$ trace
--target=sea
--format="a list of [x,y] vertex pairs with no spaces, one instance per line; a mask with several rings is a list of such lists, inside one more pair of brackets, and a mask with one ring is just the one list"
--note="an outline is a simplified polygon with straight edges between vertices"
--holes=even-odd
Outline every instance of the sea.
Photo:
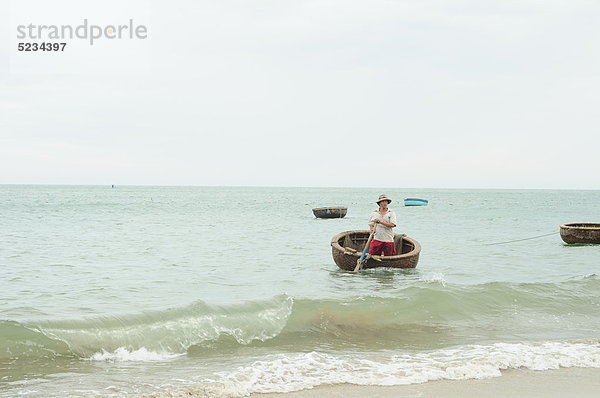
[[[573,222],[600,222],[600,190],[483,190],[463,189],[213,187],[0,185],[0,397],[241,397],[259,393],[288,392],[346,383],[370,386],[384,386],[501,377],[503,371],[514,369],[548,370],[573,367],[600,368],[600,245],[566,245],[560,240],[559,224]],[[390,195],[398,223],[395,231],[417,240],[423,248],[416,269],[370,269],[355,273],[340,270],[332,260],[330,240],[342,231],[365,229],[379,194]],[[342,219],[316,219],[312,207],[347,206],[348,214]],[[428,206],[405,207],[402,200],[408,196],[429,199]]]

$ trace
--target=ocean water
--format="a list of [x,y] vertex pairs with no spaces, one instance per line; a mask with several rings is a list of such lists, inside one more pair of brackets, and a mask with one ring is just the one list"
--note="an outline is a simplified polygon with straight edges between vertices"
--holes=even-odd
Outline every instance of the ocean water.
[[[377,189],[79,186],[4,186],[0,188],[0,397],[184,396],[239,397],[254,393],[295,391],[324,384],[399,385],[437,380],[497,377],[502,370],[522,367],[541,371],[563,367],[600,367],[600,245],[563,245],[558,232],[561,222],[600,222],[600,191]],[[355,274],[339,270],[331,258],[330,239],[339,232],[367,228],[367,220],[379,193],[389,194],[398,217],[397,231],[420,241],[423,250],[417,268],[410,270],[372,269]],[[315,219],[312,207],[347,205],[348,213],[344,219]],[[403,197],[424,197],[431,202],[427,207],[402,207]]]

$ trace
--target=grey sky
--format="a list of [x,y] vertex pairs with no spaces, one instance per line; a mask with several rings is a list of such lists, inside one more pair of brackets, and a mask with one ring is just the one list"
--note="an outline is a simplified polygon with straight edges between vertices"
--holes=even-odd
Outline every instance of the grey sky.
[[[7,13],[1,12],[2,36],[0,47],[0,183],[206,185],[557,188],[600,189],[598,151],[600,147],[600,1],[516,1],[381,1],[281,1],[149,1],[147,9],[138,11],[146,20],[153,61],[139,73],[20,74],[9,71],[13,33]],[[134,51],[105,60],[114,67],[136,55]],[[90,15],[78,15],[72,14],[75,21]],[[0,0],[4,11],[9,2]]]

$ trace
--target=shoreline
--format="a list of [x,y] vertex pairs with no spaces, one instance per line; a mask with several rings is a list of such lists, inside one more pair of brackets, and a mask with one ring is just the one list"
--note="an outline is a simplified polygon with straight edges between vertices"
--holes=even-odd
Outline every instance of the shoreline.
[[600,389],[600,368],[563,368],[552,370],[537,371],[526,369],[511,369],[502,372],[502,376],[493,378],[460,380],[443,380],[426,382],[421,384],[416,384],[392,386],[367,386],[347,384],[318,386],[312,389],[286,393],[265,393],[251,394],[250,398],[362,398],[366,396],[370,398],[415,398],[419,397],[436,398],[459,398],[506,397],[513,396],[521,398],[596,398]]

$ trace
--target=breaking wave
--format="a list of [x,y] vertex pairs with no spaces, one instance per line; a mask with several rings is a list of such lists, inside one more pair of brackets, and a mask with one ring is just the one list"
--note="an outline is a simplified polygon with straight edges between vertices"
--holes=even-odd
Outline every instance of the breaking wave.
[[469,286],[426,282],[399,290],[393,297],[357,296],[345,300],[333,299],[327,300],[295,299],[284,294],[270,299],[223,306],[197,302],[185,307],[130,315],[101,317],[89,319],[30,322],[0,321],[0,359],[25,358],[46,358],[65,356],[98,361],[156,361],[171,360],[182,355],[203,355],[250,345],[265,346],[284,351],[293,351],[299,347],[305,352],[318,350],[324,346],[343,349],[354,345],[366,350],[381,349],[436,349],[464,343],[467,337],[480,338],[474,330],[488,328],[500,338],[489,341],[508,341],[504,338],[517,325],[519,330],[531,330],[531,334],[543,327],[546,340],[554,327],[558,330],[567,327],[593,337],[600,326],[599,306],[600,279],[594,275],[582,279],[558,283],[515,284],[500,282]]

